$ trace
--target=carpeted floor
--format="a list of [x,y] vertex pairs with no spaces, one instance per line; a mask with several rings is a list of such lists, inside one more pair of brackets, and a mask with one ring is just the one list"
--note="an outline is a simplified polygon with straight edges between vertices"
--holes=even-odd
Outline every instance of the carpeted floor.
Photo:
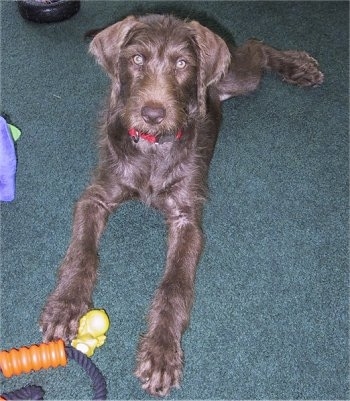
[[[211,196],[206,208],[204,223],[207,242],[198,273],[195,304],[190,327],[183,339],[186,360],[182,388],[172,392],[170,398],[179,399],[349,399],[349,361],[348,168],[348,84],[349,2],[139,2],[85,1],[76,17],[60,23],[44,25],[26,22],[20,17],[15,3],[2,1],[1,6],[1,107],[24,132],[17,146],[18,155],[17,190],[15,202],[1,204],[1,348],[8,349],[41,341],[37,320],[45,299],[54,284],[56,269],[69,241],[73,204],[87,183],[96,159],[95,147],[97,111],[104,99],[108,82],[105,75],[88,55],[83,35],[87,30],[103,26],[135,11],[174,10],[203,19],[206,13],[211,25],[214,20],[239,43],[250,37],[257,37],[279,48],[305,49],[318,59],[326,78],[323,86],[310,91],[282,84],[275,76],[266,76],[258,92],[248,97],[227,101],[224,105],[224,120],[210,175]],[[135,350],[139,334],[145,327],[145,317],[151,297],[162,274],[165,249],[165,226],[158,213],[136,202],[125,204],[111,220],[102,241],[100,252],[101,264],[99,282],[94,296],[95,306],[107,309],[112,322],[106,344],[92,357],[106,377],[110,399],[149,399],[133,376]],[[89,379],[73,361],[69,366],[5,379],[0,374],[1,392],[11,391],[30,383],[44,386],[46,399],[86,399],[92,396]]]

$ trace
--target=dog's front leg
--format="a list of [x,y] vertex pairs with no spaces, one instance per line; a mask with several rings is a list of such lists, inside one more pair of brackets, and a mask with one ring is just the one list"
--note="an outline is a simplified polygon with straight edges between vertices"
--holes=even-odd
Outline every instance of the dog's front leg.
[[60,267],[57,285],[49,297],[44,307],[40,320],[41,327],[45,341],[61,338],[67,341],[72,339],[77,333],[79,319],[92,306],[92,293],[96,278],[98,260],[97,249],[99,240],[108,216],[115,205],[108,201],[108,197],[101,186],[96,184],[87,188],[76,205],[74,215],[73,229],[71,241],[65,257]]
[[197,264],[202,250],[203,238],[199,223],[192,220],[183,215],[169,222],[168,247],[167,261],[165,274],[154,298],[148,318],[148,332],[141,338],[138,351],[136,375],[143,384],[143,388],[151,394],[165,396],[173,386],[178,388],[182,372],[182,361],[181,336],[188,323],[193,299],[195,274]]

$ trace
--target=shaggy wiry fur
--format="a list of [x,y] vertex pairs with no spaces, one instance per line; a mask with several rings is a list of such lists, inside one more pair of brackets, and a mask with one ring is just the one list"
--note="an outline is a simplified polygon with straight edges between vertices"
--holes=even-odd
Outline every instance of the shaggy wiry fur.
[[168,247],[164,276],[155,294],[148,317],[148,331],[141,337],[138,349],[136,374],[145,390],[154,395],[166,395],[171,388],[179,385],[182,372],[183,356],[180,339],[188,323],[192,303],[196,268],[203,246],[203,236],[201,228],[202,211],[207,191],[207,175],[221,120],[220,102],[236,95],[243,95],[257,89],[263,71],[271,70],[281,75],[284,81],[302,86],[312,86],[322,83],[323,77],[316,61],[305,52],[291,51],[279,51],[257,40],[251,40],[239,48],[229,48],[223,39],[195,21],[182,21],[171,16],[149,15],[141,17],[131,16],[105,29],[96,35],[90,46],[90,50],[111,78],[111,90],[101,129],[100,146],[100,160],[91,183],[76,204],[71,242],[60,268],[57,285],[47,301],[41,316],[41,324],[45,340],[56,338],[71,339],[77,333],[78,320],[92,305],[92,293],[96,278],[98,259],[97,253],[99,240],[109,215],[124,201],[137,198],[161,211],[164,215],[168,226]]

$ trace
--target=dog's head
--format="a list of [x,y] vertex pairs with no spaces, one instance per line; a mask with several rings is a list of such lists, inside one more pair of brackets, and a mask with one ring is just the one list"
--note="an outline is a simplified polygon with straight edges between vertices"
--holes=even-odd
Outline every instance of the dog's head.
[[[112,86],[116,96],[123,96],[129,100],[129,106],[125,108],[134,116],[127,116],[126,120],[135,119],[134,123],[147,131],[151,130],[149,125],[157,125],[164,130],[177,129],[176,125],[184,121],[184,114],[194,110],[200,113],[205,113],[206,96],[208,86],[216,83],[227,72],[230,62],[230,53],[224,40],[207,28],[195,21],[185,22],[170,16],[154,15],[148,15],[143,17],[130,16],[108,27],[96,35],[90,45],[90,51],[106,71],[112,80]],[[146,121],[144,116],[138,120],[137,114],[141,114],[141,109],[145,110],[146,105],[146,111],[151,110],[153,124]],[[167,118],[159,123],[153,123],[162,119],[162,114],[159,110],[163,108],[166,103],[166,112]],[[185,102],[189,103],[186,111],[184,106]]]

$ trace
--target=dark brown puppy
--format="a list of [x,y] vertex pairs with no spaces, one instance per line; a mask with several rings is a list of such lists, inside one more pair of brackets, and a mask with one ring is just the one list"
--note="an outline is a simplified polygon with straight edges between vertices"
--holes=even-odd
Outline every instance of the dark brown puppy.
[[230,97],[244,94],[257,89],[263,70],[272,70],[278,73],[288,82],[304,86],[311,86],[322,83],[323,77],[316,61],[304,52],[276,50],[256,40],[249,41],[241,47],[229,49],[223,39],[195,21],[186,22],[170,16],[150,15],[142,17],[131,16],[99,32],[90,44],[90,50],[109,75],[112,81],[109,101],[104,114],[100,140],[100,159],[94,177],[76,205],[71,242],[60,269],[57,285],[46,303],[41,318],[44,339],[63,338],[67,341],[76,335],[79,317],[92,307],[92,293],[95,282],[98,262],[97,250],[100,237],[110,214],[124,201],[137,198],[161,211],[164,215],[168,226],[168,248],[164,276],[157,290],[149,312],[147,333],[141,337],[138,350],[136,374],[143,383],[143,388],[153,395],[166,395],[171,387],[178,386],[181,378],[183,354],[181,347],[181,337],[188,323],[192,302],[196,267],[203,247],[203,237],[201,227],[202,210],[207,191],[207,175],[221,120],[220,102]]

